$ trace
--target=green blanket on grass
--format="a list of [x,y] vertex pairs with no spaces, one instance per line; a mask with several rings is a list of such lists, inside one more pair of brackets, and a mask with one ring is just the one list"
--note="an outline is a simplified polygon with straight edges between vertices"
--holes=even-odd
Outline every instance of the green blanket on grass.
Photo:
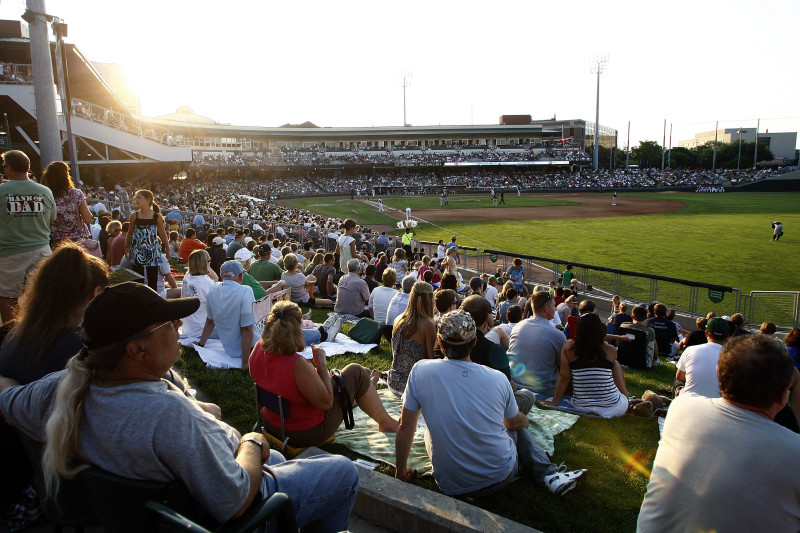
[[[355,429],[347,430],[342,424],[335,434],[335,441],[360,454],[395,466],[395,433],[379,433],[376,423],[357,407],[354,411]],[[549,456],[554,453],[554,436],[570,427],[578,420],[579,416],[554,410],[538,409],[535,405],[528,415],[530,423],[528,430],[534,439]],[[420,417],[408,460],[408,466],[421,475],[429,472],[432,466],[425,447],[424,438],[424,411]],[[377,391],[388,413],[395,418],[399,418],[402,405],[401,400],[385,388]]]

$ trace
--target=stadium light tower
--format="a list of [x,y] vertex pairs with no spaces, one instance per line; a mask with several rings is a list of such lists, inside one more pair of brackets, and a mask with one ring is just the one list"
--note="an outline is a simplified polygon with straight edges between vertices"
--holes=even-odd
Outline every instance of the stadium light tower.
[[412,77],[412,72],[405,72],[403,75],[403,86],[402,84],[403,90],[403,123],[404,127],[409,126],[406,117],[406,90],[410,85],[410,79],[408,79]]
[[596,74],[597,78],[596,103],[596,112],[595,133],[593,159],[593,168],[596,172],[599,167],[599,105],[600,83],[600,77],[607,65],[608,61],[608,54],[604,54],[596,57],[592,64],[591,73]]

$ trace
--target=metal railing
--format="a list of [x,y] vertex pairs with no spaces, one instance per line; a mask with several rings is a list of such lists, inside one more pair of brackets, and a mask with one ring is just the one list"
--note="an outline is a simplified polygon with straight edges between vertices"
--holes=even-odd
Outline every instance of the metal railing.
[[176,139],[170,135],[169,129],[133,117],[77,98],[72,98],[71,107],[73,116],[81,117],[131,134],[170,146],[190,146],[189,142],[184,139]]
[[7,63],[2,65],[0,72],[0,83],[7,84],[33,84],[33,76],[32,65],[28,64],[17,64]]
[[[551,281],[558,287],[561,283],[561,274],[570,263],[581,294],[589,293],[602,297],[618,294],[625,300],[638,303],[661,302],[677,311],[694,316],[705,316],[710,310],[720,315],[728,315],[738,312],[745,314],[753,299],[751,295],[745,295],[738,289],[721,285],[624,270],[532,255],[520,254],[497,250],[458,246],[462,260],[458,267],[479,273],[505,273],[517,257],[521,260],[526,272],[526,284],[530,290],[536,285],[548,286]],[[420,241],[420,245],[428,255],[436,251],[437,243]],[[726,294],[733,297],[726,300]]]

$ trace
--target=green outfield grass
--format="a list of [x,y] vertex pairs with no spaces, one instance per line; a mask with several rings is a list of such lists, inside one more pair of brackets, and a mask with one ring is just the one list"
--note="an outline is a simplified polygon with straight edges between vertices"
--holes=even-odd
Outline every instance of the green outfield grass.
[[368,204],[361,200],[350,200],[344,197],[326,197],[324,198],[316,198],[294,199],[283,202],[287,206],[313,211],[329,217],[346,218],[353,218],[360,224],[365,226],[376,225],[385,225],[396,226],[397,219],[377,212],[377,208]]
[[[719,194],[661,193],[631,195],[640,197],[675,200],[686,204],[686,208],[661,214],[607,218],[522,221],[457,221],[437,222],[438,227],[422,224],[416,228],[418,239],[434,241],[457,233],[459,244],[533,255],[731,286],[746,292],[753,290],[800,290],[800,273],[794,265],[800,264],[800,193]],[[770,224],[774,219],[784,222],[786,235],[777,243],[772,242]]]

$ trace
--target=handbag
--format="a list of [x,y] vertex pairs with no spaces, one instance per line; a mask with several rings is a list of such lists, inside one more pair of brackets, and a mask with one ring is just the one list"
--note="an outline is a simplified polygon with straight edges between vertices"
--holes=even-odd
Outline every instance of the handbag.
[[334,395],[339,397],[343,415],[343,419],[346,429],[351,430],[354,428],[354,423],[352,401],[348,392],[344,385],[340,369],[335,369],[330,372],[333,388]]
[[99,241],[89,238],[77,239],[76,243],[82,247],[87,253],[96,257],[102,259],[102,255]]
[[351,339],[361,344],[380,344],[381,335],[384,326],[382,323],[369,318],[361,318],[349,331],[347,334]]

